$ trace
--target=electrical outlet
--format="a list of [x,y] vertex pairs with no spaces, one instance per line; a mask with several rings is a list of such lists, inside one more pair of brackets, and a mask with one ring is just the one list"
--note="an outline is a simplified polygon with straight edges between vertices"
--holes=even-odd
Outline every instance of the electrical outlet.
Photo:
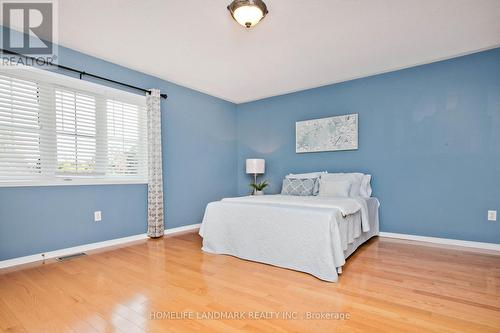
[[489,210],[488,213],[488,221],[496,221],[497,219],[497,211],[495,210]]
[[96,222],[100,222],[102,219],[101,211],[95,211],[94,214],[94,221]]

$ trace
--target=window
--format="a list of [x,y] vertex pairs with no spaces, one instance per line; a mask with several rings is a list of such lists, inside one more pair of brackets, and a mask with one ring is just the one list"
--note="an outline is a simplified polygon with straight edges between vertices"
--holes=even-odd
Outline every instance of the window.
[[99,183],[120,182],[147,183],[147,142],[145,97],[40,70],[23,68],[24,69],[4,70],[0,73],[0,185],[15,185]]
[[112,100],[107,100],[106,109],[107,121],[107,138],[108,148],[107,173],[116,177],[125,176],[134,176],[147,173],[147,165],[143,163],[139,163],[139,161],[147,159],[147,150],[141,147],[147,146],[146,138],[141,133],[146,131],[146,119],[141,116],[141,110],[135,105]]
[[100,171],[96,168],[96,102],[94,97],[89,95],[85,95],[71,91],[57,89],[55,91],[57,135],[57,174],[73,175],[96,174]]
[[33,179],[41,176],[41,168],[40,161],[41,157],[40,146],[40,112],[38,100],[38,88],[36,84],[32,82],[22,80],[14,79],[4,75],[0,75],[0,180],[12,178]]

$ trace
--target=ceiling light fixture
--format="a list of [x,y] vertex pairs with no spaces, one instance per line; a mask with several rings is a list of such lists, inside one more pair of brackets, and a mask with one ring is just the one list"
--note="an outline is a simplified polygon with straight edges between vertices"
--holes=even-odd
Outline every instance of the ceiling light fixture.
[[255,26],[258,23],[265,17],[268,12],[266,4],[261,0],[234,0],[227,8],[230,12],[234,20],[238,22],[239,24],[248,28]]

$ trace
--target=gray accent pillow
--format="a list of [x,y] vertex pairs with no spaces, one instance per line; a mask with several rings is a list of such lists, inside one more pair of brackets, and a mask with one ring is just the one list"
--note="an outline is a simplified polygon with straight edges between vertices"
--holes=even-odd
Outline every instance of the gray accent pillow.
[[318,178],[300,179],[294,179],[284,178],[283,182],[281,194],[285,195],[306,196],[312,196],[316,187],[316,183],[318,182]]
[[285,178],[292,179],[316,179],[315,187],[313,193],[314,196],[318,195],[319,191],[319,180],[321,176],[329,173],[326,171],[322,171],[324,172],[316,172],[297,174],[290,174],[285,177]]

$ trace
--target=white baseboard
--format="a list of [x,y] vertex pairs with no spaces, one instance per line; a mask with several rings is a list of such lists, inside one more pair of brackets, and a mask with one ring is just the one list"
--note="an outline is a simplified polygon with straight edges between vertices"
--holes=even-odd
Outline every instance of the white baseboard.
[[195,224],[178,227],[175,228],[165,229],[164,234],[167,235],[179,233],[188,231],[192,231],[200,228],[201,224],[201,223],[199,224]]
[[[51,259],[72,254],[94,250],[128,243],[140,240],[147,239],[148,237],[146,233],[136,235],[93,243],[67,248],[47,252],[0,261],[0,269],[34,262],[44,260]],[[164,232],[165,235],[169,235],[198,229],[201,224],[193,224],[191,225],[183,226],[175,228],[167,229]]]
[[[40,261],[78,253],[114,246],[128,243],[149,238],[146,233],[94,243],[62,249],[21,257],[0,261],[0,269]],[[500,244],[469,241],[422,236],[385,232],[380,232],[378,236],[383,237],[426,242],[437,244],[459,246],[471,248],[491,250],[500,252]],[[190,225],[167,229],[165,229],[164,234],[169,235],[195,230],[200,228],[201,224]]]
[[393,233],[387,232],[380,232],[379,235],[380,237],[395,238],[400,239],[417,241],[426,242],[437,244],[458,246],[496,251],[500,251],[500,244],[469,241],[452,239],[432,237],[412,235],[408,234]]

